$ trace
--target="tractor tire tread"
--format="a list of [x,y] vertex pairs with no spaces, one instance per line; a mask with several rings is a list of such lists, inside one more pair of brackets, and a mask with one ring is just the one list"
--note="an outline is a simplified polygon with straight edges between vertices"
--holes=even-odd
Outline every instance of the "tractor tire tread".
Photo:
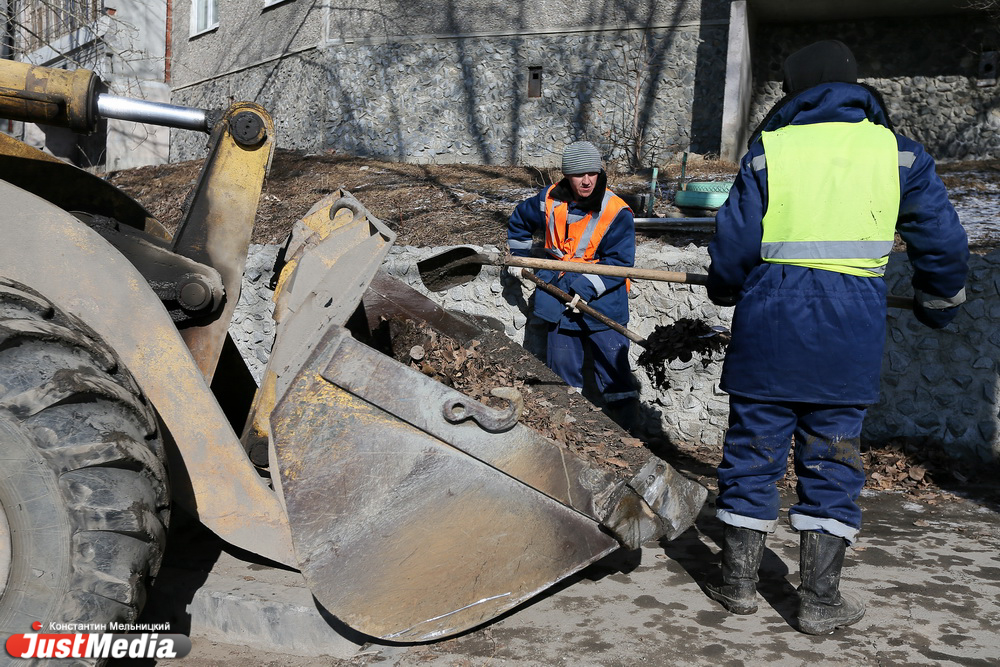
[[[81,320],[64,312],[28,286],[0,278],[0,422],[9,449],[16,449],[8,479],[0,479],[0,503],[13,527],[10,577],[0,602],[0,629],[9,633],[29,632],[31,620],[106,624],[135,621],[145,601],[145,579],[156,574],[164,553],[170,508],[165,451],[159,434],[155,412],[115,353]],[[47,568],[22,561],[43,551]],[[77,664],[96,664],[91,659]]]

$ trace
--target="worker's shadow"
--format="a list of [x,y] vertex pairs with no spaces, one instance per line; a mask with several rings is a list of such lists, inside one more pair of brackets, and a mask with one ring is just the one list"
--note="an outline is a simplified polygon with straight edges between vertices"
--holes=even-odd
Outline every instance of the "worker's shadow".
[[[709,583],[721,583],[721,552],[723,541],[724,525],[715,516],[714,502],[711,497],[703,507],[694,527],[671,541],[661,540],[660,545],[666,556],[679,564],[700,587],[708,602],[722,609],[721,604],[709,597],[706,587]],[[796,588],[787,580],[790,570],[784,560],[766,545],[759,572],[758,592],[763,601],[780,614],[785,622],[794,628],[798,605]],[[714,551],[705,540],[705,536],[716,544]]]

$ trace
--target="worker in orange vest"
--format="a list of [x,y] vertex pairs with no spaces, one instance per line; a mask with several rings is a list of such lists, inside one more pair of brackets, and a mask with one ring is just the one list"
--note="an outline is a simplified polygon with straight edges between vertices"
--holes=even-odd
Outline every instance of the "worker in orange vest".
[[[563,179],[517,206],[508,222],[508,246],[512,256],[527,257],[531,252],[533,234],[544,235],[544,256],[555,260],[629,267],[634,266],[635,242],[633,213],[624,201],[607,188],[607,178],[598,149],[589,141],[577,141],[566,146],[562,158]],[[628,324],[628,282],[625,278],[582,273],[539,270],[537,276],[574,297],[569,305],[540,290],[534,294],[534,314],[547,323],[547,365],[572,387],[583,390],[585,353],[592,355],[596,385],[607,405],[610,416],[626,428],[633,429],[638,418],[638,390],[628,359],[629,341],[624,335],[574,307],[581,300],[623,327]],[[519,278],[522,269],[510,266],[508,272]]]

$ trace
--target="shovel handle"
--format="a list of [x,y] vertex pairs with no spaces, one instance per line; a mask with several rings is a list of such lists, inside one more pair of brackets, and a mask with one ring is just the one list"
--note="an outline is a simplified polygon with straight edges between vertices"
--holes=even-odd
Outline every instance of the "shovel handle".
[[572,262],[524,257],[516,257],[507,255],[499,262],[503,265],[515,266],[532,269],[547,269],[561,271],[602,275],[678,283],[686,283],[704,285],[707,280],[707,275],[663,270],[643,269],[582,262]]
[[[574,307],[622,334],[634,342],[645,347],[648,341],[638,334],[628,329],[582,301],[578,301]],[[537,287],[568,304],[573,299],[571,295],[557,287],[540,279],[531,270],[523,270],[521,276],[534,283]]]
[[887,307],[912,310],[913,306],[912,298],[903,296],[891,295],[887,295]]
[[[530,269],[546,269],[598,275],[605,275],[667,282],[703,285],[707,283],[708,274],[690,273],[662,270],[644,269],[578,262],[570,262],[537,258],[515,257],[507,254],[499,263],[503,265],[517,266]],[[912,310],[912,299],[905,296],[887,295],[887,307]]]

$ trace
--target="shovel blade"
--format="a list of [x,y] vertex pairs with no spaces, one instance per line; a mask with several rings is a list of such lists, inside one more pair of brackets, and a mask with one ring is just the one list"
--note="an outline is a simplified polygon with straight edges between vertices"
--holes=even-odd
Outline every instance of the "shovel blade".
[[465,246],[458,246],[420,261],[417,266],[420,277],[426,288],[433,292],[441,292],[467,283],[475,279],[479,274],[483,265],[496,265],[497,261],[471,247]]

